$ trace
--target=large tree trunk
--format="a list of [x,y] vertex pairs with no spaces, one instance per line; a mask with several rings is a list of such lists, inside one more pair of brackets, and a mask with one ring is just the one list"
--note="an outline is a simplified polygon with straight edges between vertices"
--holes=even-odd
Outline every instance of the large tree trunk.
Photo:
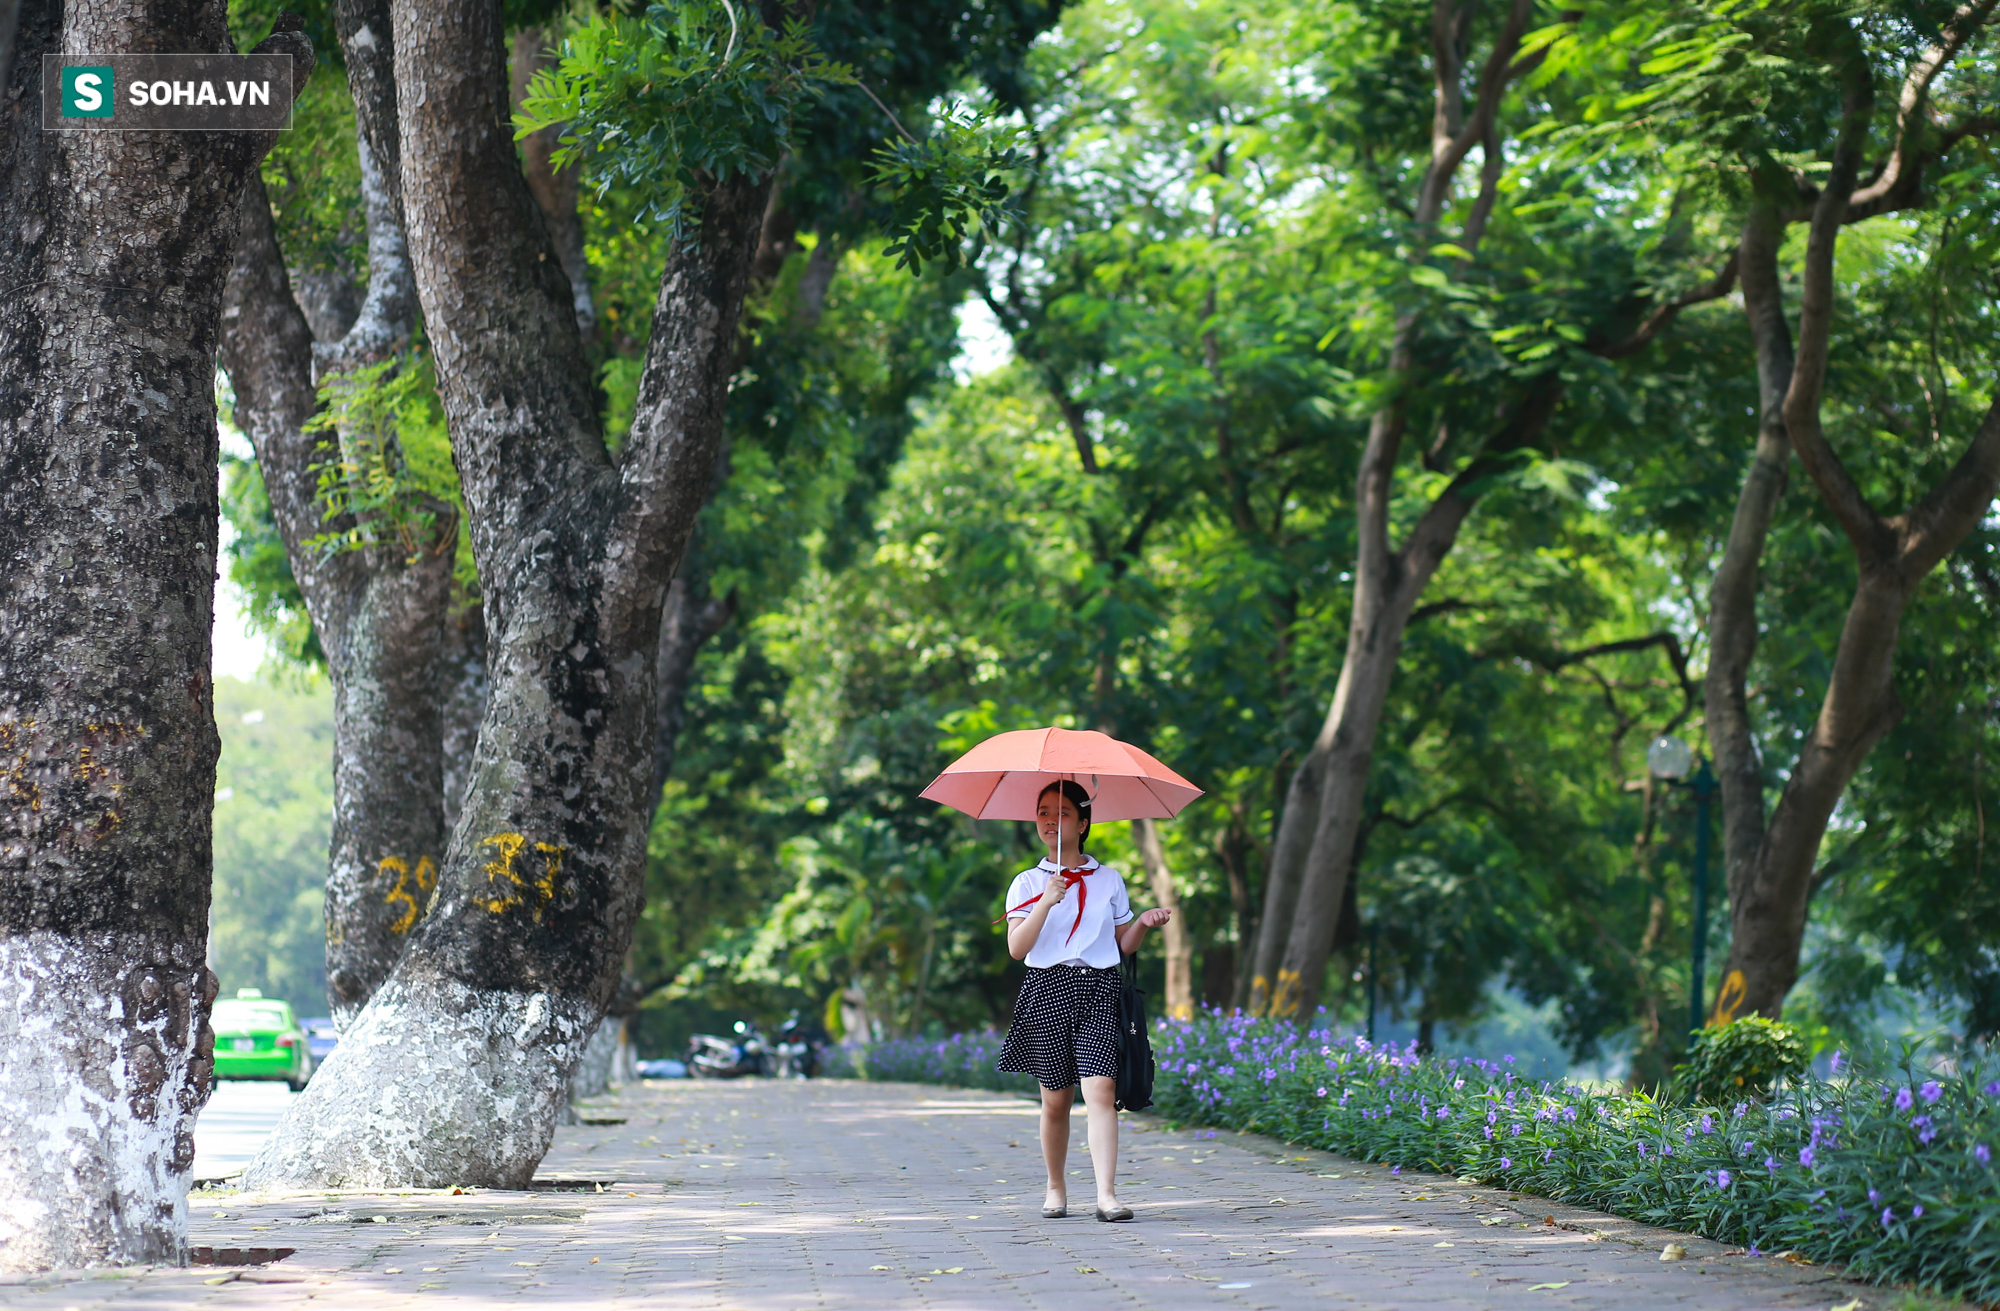
[[[1327,719],[1291,786],[1272,855],[1253,983],[1253,1012],[1310,1017],[1316,1007],[1358,832],[1374,742],[1411,610],[1472,506],[1471,481],[1461,473],[1427,510],[1400,551],[1390,544],[1389,509],[1406,420],[1400,393],[1372,418],[1356,482],[1357,555],[1349,642]],[[1482,194],[1459,238],[1466,250],[1476,251],[1498,179],[1498,103],[1510,81],[1537,61],[1515,58],[1533,8],[1529,0],[1513,0],[1478,80],[1470,113],[1465,102],[1465,26],[1470,12],[1452,0],[1436,0],[1432,12],[1431,55],[1434,95],[1430,163],[1420,179],[1412,213],[1419,234],[1434,233],[1450,201],[1453,179],[1476,144],[1483,152]],[[1390,351],[1390,373],[1404,380],[1414,364],[1411,346],[1418,323],[1413,312],[1399,320]],[[1310,798],[1294,817],[1292,801]]]
[[1759,636],[1756,602],[1762,550],[1786,484],[1791,447],[1784,428],[1783,401],[1791,382],[1793,358],[1790,330],[1784,317],[1777,257],[1784,230],[1782,219],[1771,204],[1759,203],[1747,217],[1738,250],[1743,296],[1758,363],[1760,408],[1756,444],[1717,572],[1710,588],[1710,660],[1704,687],[1705,721],[1721,793],[1724,833],[1723,852],[1727,886],[1734,889],[1751,876],[1765,823],[1763,768],[1748,707],[1747,680]]
[[663,598],[711,479],[740,310],[770,179],[734,178],[690,199],[701,209],[699,246],[681,243],[667,257],[631,436],[619,464],[606,453],[569,289],[512,148],[500,6],[475,0],[406,0],[394,12],[407,228],[482,583],[490,682],[470,788],[445,858],[437,900],[389,977],[244,1177],[248,1185],[524,1186],[547,1148],[571,1070],[612,995],[640,901],[654,744],[654,666]]
[[[1418,597],[1452,545],[1473,501],[1456,483],[1427,509],[1403,551],[1392,554],[1385,549],[1396,440],[1371,433],[1358,498],[1364,535],[1379,544],[1373,549],[1364,545],[1357,560],[1352,622],[1340,678],[1314,753],[1324,753],[1325,769],[1314,828],[1283,956],[1271,992],[1270,1013],[1308,1020],[1316,1009],[1342,907],[1361,824],[1373,748],[1410,617]],[[1541,413],[1542,422],[1553,408],[1552,396]],[[1400,427],[1400,415],[1386,419]]]
[[1249,967],[1248,1011],[1258,1015],[1271,1013],[1272,989],[1287,944],[1304,870],[1317,826],[1327,758],[1326,734],[1324,730],[1292,775],[1284,799],[1277,833],[1269,858],[1263,906]]
[[341,0],[335,12],[356,110],[358,151],[368,229],[370,278],[366,298],[343,338],[315,345],[279,251],[261,181],[249,187],[226,303],[222,363],[237,393],[239,422],[253,444],[281,538],[327,658],[335,702],[334,808],[326,900],[328,995],[332,1016],[343,1029],[387,976],[435,886],[446,837],[437,670],[450,591],[455,523],[441,506],[436,527],[412,547],[391,535],[375,546],[329,552],[315,537],[370,526],[345,515],[328,522],[318,491],[322,436],[303,430],[316,408],[316,385],[388,357],[409,342],[417,308],[403,225],[390,13],[386,0]]
[[471,783],[471,767],[487,702],[486,637],[483,609],[476,604],[459,608],[447,619],[438,673],[442,735],[443,829],[447,841],[454,832]]
[[[1904,514],[1884,517],[1869,503],[1824,436],[1821,415],[1835,301],[1835,255],[1840,231],[1857,210],[1857,177],[1868,142],[1873,103],[1874,74],[1857,44],[1843,53],[1841,129],[1823,185],[1813,204],[1802,278],[1796,360],[1790,360],[1775,276],[1776,224],[1754,215],[1745,237],[1765,266],[1745,289],[1758,351],[1765,415],[1754,464],[1716,587],[1729,580],[1730,606],[1716,610],[1719,673],[1711,670],[1712,695],[1720,692],[1723,732],[1717,743],[1726,788],[1735,781],[1738,815],[1725,815],[1733,937],[1714,1014],[1719,1020],[1753,1012],[1776,1018],[1796,977],[1814,865],[1832,811],[1869,752],[1903,712],[1892,678],[1901,617],[1921,580],[1981,521],[2000,483],[2000,401],[1995,401],[1964,453],[1947,475]],[[1783,388],[1778,423],[1856,555],[1859,574],[1822,704],[1767,826],[1762,824],[1762,794],[1745,795],[1754,780],[1745,761],[1744,680],[1755,612],[1749,595],[1761,533],[1744,532],[1745,505],[1758,496],[1758,479],[1772,480],[1765,461],[1771,394]],[[1929,60],[1920,60],[1905,90],[1902,121],[1921,125],[1924,81],[1976,28],[1979,14],[1963,10]]]
[[[238,201],[272,134],[41,130],[41,55],[62,50],[230,49],[220,1],[59,7],[41,0],[26,7],[0,155],[0,398],[0,553],[0,754],[10,778],[0,852],[0,1270],[183,1260],[192,1129],[213,1066],[208,1011],[217,985],[204,964],[210,881],[210,829],[217,740],[209,674],[218,513],[213,361]],[[311,71],[311,46],[294,31],[259,48],[294,54],[299,75]]]
[[1179,913],[1179,901],[1155,821],[1144,818],[1134,821],[1134,836],[1157,905],[1175,912],[1163,930],[1165,965],[1165,1013],[1170,1018],[1191,1020],[1194,1011],[1193,964],[1192,940],[1185,920]]

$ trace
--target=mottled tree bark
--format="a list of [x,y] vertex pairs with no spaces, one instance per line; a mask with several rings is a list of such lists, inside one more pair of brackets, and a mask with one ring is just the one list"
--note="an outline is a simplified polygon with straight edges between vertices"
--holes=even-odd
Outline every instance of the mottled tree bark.
[[[1755,458],[1716,587],[1730,586],[1729,605],[1716,610],[1714,643],[1724,668],[1711,672],[1711,697],[1720,694],[1723,732],[1715,741],[1723,779],[1732,936],[1715,1015],[1724,1019],[1753,1012],[1776,1018],[1796,977],[1813,870],[1831,813],[1871,749],[1903,714],[1893,675],[1901,617],[1925,576],[1980,522],[2000,485],[2000,401],[1995,401],[1951,471],[1904,513],[1886,517],[1870,504],[1826,438],[1821,416],[1836,297],[1835,253],[1842,226],[1883,206],[1898,180],[1876,181],[1868,195],[1856,189],[1872,121],[1874,74],[1856,40],[1842,52],[1842,119],[1829,169],[1812,204],[1802,276],[1796,357],[1792,359],[1774,274],[1779,225],[1755,214],[1745,236],[1765,267],[1744,285],[1758,353],[1765,414]],[[1770,493],[1765,448],[1774,425],[1782,432],[1855,553],[1859,577],[1842,629],[1823,702],[1767,824],[1763,820],[1761,779],[1748,738],[1744,678],[1754,634],[1754,568],[1761,535],[1745,531],[1745,506]],[[1929,81],[1972,36],[1993,4],[1962,11],[1906,78],[1892,157],[1912,201],[1924,157],[1916,137],[1931,131],[1923,109]],[[1773,392],[1783,395],[1776,426],[1769,413]]]
[[386,977],[434,888],[446,837],[438,669],[449,597],[456,523],[446,507],[432,506],[438,524],[421,542],[405,543],[392,533],[366,549],[329,550],[314,538],[358,526],[350,515],[328,520],[317,490],[324,435],[303,430],[316,408],[316,385],[386,358],[409,343],[417,307],[402,220],[390,13],[386,0],[341,0],[334,11],[356,109],[358,151],[367,217],[370,279],[358,316],[339,340],[315,343],[290,285],[261,181],[249,186],[224,312],[222,363],[236,391],[239,423],[252,442],[289,561],[324,649],[335,700],[334,807],[326,899],[328,998],[332,1016],[343,1029]]
[[[229,50],[221,0],[62,7],[37,0],[25,7],[10,98],[0,102],[0,376],[0,720],[0,757],[7,779],[0,854],[0,1270],[183,1260],[192,1129],[212,1067],[214,977],[205,968],[216,737],[209,675],[218,514],[213,359],[238,202],[273,134],[42,131],[40,56],[62,50]],[[293,53],[301,80],[313,63],[310,43],[288,31],[259,49]]]
[[458,609],[448,617],[438,671],[442,741],[444,832],[447,840],[455,830],[471,780],[471,765],[476,750],[479,727],[485,712],[488,687],[486,668],[486,637],[483,609],[475,604]]
[[700,245],[677,244],[664,270],[633,428],[619,463],[606,452],[570,291],[513,151],[500,6],[478,0],[398,0],[394,14],[406,225],[482,582],[490,684],[468,793],[444,861],[437,901],[390,975],[244,1177],[249,1185],[524,1186],[547,1148],[571,1071],[614,991],[640,898],[655,736],[654,667],[664,595],[711,481],[741,305],[770,179],[733,178],[699,195]]

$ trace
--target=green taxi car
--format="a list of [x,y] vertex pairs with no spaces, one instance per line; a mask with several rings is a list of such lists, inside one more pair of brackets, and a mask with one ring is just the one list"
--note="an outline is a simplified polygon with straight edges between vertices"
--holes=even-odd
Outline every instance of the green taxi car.
[[215,1077],[219,1079],[285,1081],[296,1093],[304,1088],[314,1069],[306,1035],[287,1001],[263,998],[257,989],[242,989],[234,998],[216,1001],[211,1021],[215,1036]]

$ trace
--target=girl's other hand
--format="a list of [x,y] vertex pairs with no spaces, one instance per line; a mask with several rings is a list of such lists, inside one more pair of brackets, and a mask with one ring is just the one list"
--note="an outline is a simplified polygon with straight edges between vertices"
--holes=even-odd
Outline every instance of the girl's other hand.
[[1172,918],[1173,910],[1169,908],[1152,908],[1138,916],[1138,923],[1149,930],[1163,926]]

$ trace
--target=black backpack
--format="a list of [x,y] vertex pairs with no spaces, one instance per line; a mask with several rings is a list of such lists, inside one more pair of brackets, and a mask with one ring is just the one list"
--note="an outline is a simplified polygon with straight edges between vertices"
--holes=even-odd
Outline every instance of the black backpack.
[[1122,960],[1123,976],[1118,1005],[1119,1033],[1119,1064],[1116,1082],[1116,1106],[1120,1111],[1143,1111],[1152,1104],[1151,1094],[1155,1075],[1155,1064],[1150,1044],[1143,1000],[1145,993],[1137,984],[1137,957],[1128,955]]

